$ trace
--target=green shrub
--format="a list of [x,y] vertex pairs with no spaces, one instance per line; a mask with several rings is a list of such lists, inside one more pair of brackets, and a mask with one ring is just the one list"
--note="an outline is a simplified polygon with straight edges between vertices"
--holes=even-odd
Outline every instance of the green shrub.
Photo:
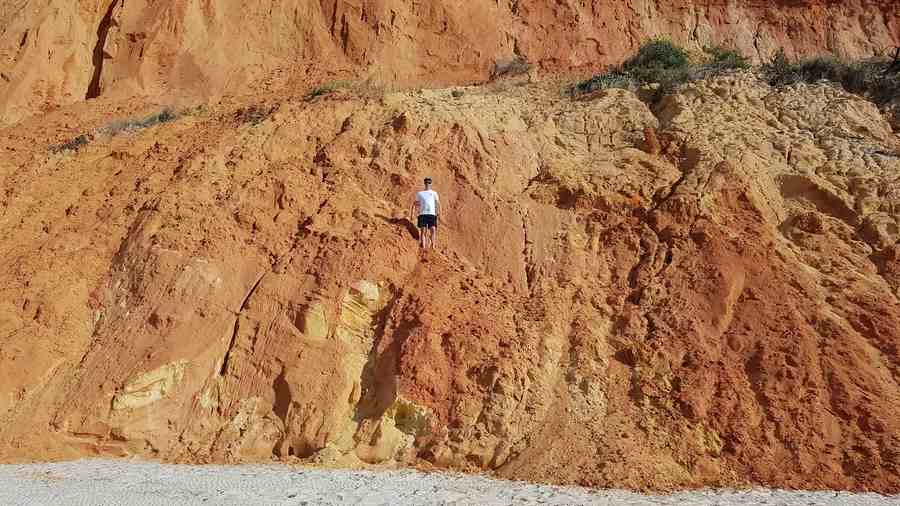
[[880,104],[884,104],[889,102],[900,101],[900,73],[893,73],[883,75],[869,86],[869,94],[876,103]]
[[704,64],[692,67],[691,70],[690,81],[706,79],[738,70],[744,70],[750,68],[749,62],[742,56],[737,53],[733,56],[729,56],[724,59],[718,60],[714,60]]
[[717,47],[705,49],[713,57],[709,63],[698,65],[691,65],[687,51],[667,40],[657,39],[644,44],[635,55],[624,62],[621,67],[614,68],[609,72],[578,83],[571,90],[573,95],[588,93],[599,89],[620,88],[635,90],[644,85],[655,85],[649,98],[654,101],[676,90],[680,85],[694,80],[706,78],[736,69],[744,69],[749,67],[749,60],[736,51]]
[[704,48],[705,52],[712,56],[712,61],[704,66],[713,68],[720,71],[729,70],[747,69],[751,67],[750,60],[736,50],[723,48],[718,46]]
[[177,119],[178,115],[174,111],[169,108],[164,108],[160,113],[153,114],[141,119],[137,119],[118,121],[113,122],[100,129],[99,132],[110,135],[116,135],[123,132],[132,132],[148,128],[157,124],[169,122]]
[[610,72],[598,75],[576,84],[570,92],[574,95],[588,93],[601,89],[616,88],[629,89],[633,91],[645,84],[658,83],[659,85],[654,94],[656,98],[675,89],[681,83],[686,81],[690,76],[688,53],[668,40],[656,39],[641,46],[636,54],[624,62],[621,67],[614,67]]
[[801,61],[799,65],[799,73],[802,81],[810,83],[816,82],[824,79],[836,82],[843,82],[846,75],[847,66],[835,57],[831,56],[821,56]]
[[623,68],[634,80],[642,84],[658,84],[651,97],[655,101],[669,93],[673,92],[678,86],[690,80],[691,76],[689,60],[687,52],[670,41],[662,39],[657,39],[642,45],[635,56],[625,61]]
[[631,75],[615,70],[609,73],[597,75],[587,80],[577,83],[572,91],[575,94],[586,94],[601,89],[617,88],[624,89],[635,90],[639,87],[639,83]]
[[900,99],[900,72],[892,72],[889,60],[869,60],[851,64],[846,67],[843,74],[842,84],[847,91],[867,96],[879,105]]
[[863,93],[868,89],[871,84],[877,80],[882,70],[877,63],[871,62],[858,62],[849,65],[845,70],[842,81],[842,83],[847,90],[856,93]]
[[[674,91],[684,83],[751,67],[749,60],[737,51],[720,47],[708,47],[703,50],[712,58],[704,64],[691,64],[686,51],[667,40],[656,39],[645,44],[635,54],[620,66],[576,84],[569,91],[574,96],[608,88],[621,88],[635,90],[646,85],[654,85],[648,98],[654,102]],[[879,105],[900,99],[900,66],[885,58],[875,59],[849,64],[833,56],[821,56],[793,62],[780,49],[771,60],[761,67],[762,76],[773,86],[782,86],[800,83],[813,83],[824,80],[840,84],[848,91],[868,97]]]
[[688,55],[686,51],[668,40],[662,39],[655,39],[641,46],[636,55],[624,62],[623,69],[627,71],[635,69],[642,69],[647,70],[655,68],[669,69],[686,67],[689,63]]
[[629,75],[639,82],[646,85],[653,84],[658,84],[652,97],[654,101],[658,100],[665,95],[675,91],[680,85],[692,80],[693,76],[692,70],[689,66],[667,68],[659,67],[642,67],[634,68],[629,71]]
[[800,81],[799,66],[792,63],[785,54],[783,48],[780,48],[771,61],[763,65],[763,72],[770,84],[775,86],[782,85],[789,85]]
[[777,86],[791,85],[802,82],[807,83],[813,83],[824,79],[836,82],[843,83],[847,76],[848,66],[837,58],[833,56],[821,56],[807,59],[792,63],[785,55],[783,49],[780,49],[769,63],[763,66],[763,71],[771,84]]
[[783,49],[780,49],[769,63],[763,66],[763,71],[770,83],[775,86],[782,86],[800,83],[813,83],[824,79],[836,82],[842,83],[847,75],[848,66],[835,57],[831,56],[820,56],[795,62],[791,62],[784,53]]
[[883,104],[900,98],[900,73],[891,71],[890,61],[886,59],[874,59],[848,64],[833,56],[823,56],[792,62],[785,55],[783,50],[779,50],[771,61],[763,66],[763,73],[772,86],[783,86],[801,83],[813,83],[824,80],[840,84],[845,90],[868,97],[877,104]]

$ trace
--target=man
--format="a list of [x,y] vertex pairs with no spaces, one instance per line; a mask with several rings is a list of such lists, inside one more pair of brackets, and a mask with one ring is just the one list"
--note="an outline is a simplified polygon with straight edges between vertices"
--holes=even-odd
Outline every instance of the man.
[[429,176],[424,179],[425,190],[417,192],[413,206],[418,209],[418,214],[417,225],[419,229],[419,240],[421,249],[425,249],[429,240],[432,249],[436,248],[437,232],[437,225],[440,208],[440,203],[438,193],[432,189],[432,180]]

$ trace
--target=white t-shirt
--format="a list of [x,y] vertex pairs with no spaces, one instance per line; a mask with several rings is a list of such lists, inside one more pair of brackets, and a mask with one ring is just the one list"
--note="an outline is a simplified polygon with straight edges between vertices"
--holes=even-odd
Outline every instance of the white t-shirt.
[[437,215],[437,204],[439,201],[438,193],[433,190],[425,190],[423,191],[419,191],[416,195],[416,201],[418,205],[420,215]]

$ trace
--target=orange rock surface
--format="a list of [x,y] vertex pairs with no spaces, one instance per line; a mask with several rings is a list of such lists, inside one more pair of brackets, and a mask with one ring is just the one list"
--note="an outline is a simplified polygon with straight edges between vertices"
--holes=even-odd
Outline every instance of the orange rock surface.
[[488,76],[494,68],[520,57],[545,70],[589,73],[621,61],[649,37],[666,36],[692,50],[715,44],[736,48],[758,60],[771,57],[780,46],[790,55],[830,52],[849,57],[870,56],[900,42],[900,12],[894,0],[705,1],[661,2],[648,0],[560,1],[531,0],[497,1],[322,0],[316,1],[198,2],[183,0],[0,0],[0,124],[8,124],[34,113],[97,96],[159,96],[170,102],[263,90],[297,78],[309,83],[343,70],[392,88],[476,82]]
[[[314,98],[274,94],[255,104],[226,102],[141,131],[110,136],[99,129],[79,151],[49,152],[47,147],[116,115],[133,118],[155,108],[100,99],[23,122],[2,132],[0,269],[0,456],[5,460],[131,455],[183,462],[236,462],[295,458],[332,465],[395,463],[490,471],[509,478],[592,485],[661,488],[754,483],[784,487],[898,490],[900,271],[897,252],[898,137],[872,104],[823,84],[776,91],[747,73],[687,85],[652,111],[632,93],[615,89],[580,102],[561,96],[553,85],[522,83],[365,96],[344,90]],[[424,175],[432,175],[446,207],[439,250],[419,257],[413,226],[404,212]],[[658,155],[642,151],[645,129],[654,129],[668,147]]]
[[[476,86],[448,85],[487,78],[496,63],[520,54],[545,73],[586,71],[619,60],[647,35],[666,34],[688,43],[730,42],[764,56],[780,45],[804,54],[830,48],[856,56],[898,41],[897,13],[889,2],[687,3],[649,8],[657,2],[271,2],[246,6],[170,1],[113,3],[0,1],[0,114],[11,124],[0,134],[0,462],[129,455],[189,463],[281,461],[352,467],[409,465],[491,473],[513,479],[646,489],[746,485],[900,492],[900,182],[900,137],[873,103],[825,84],[773,88],[748,71],[690,83],[651,108],[630,91],[608,90],[574,101],[552,80],[531,74]],[[421,255],[407,209],[424,176],[432,176],[444,206],[438,250]],[[156,126],[132,121],[175,105],[180,116]],[[309,84],[350,79],[313,93]],[[432,79],[442,86],[403,92]]]

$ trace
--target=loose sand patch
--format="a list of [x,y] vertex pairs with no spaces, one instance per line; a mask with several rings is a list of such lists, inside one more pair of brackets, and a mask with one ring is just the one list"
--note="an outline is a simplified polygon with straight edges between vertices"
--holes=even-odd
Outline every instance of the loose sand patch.
[[900,497],[838,492],[791,492],[776,490],[728,491],[708,491],[661,495],[645,495],[616,490],[598,491],[499,481],[481,477],[441,473],[427,474],[411,471],[380,471],[302,470],[276,466],[179,466],[140,462],[101,460],[84,460],[64,463],[0,466],[0,505],[109,505],[174,506],[199,504],[214,505],[488,505],[676,505],[789,505],[877,505],[900,504]]

